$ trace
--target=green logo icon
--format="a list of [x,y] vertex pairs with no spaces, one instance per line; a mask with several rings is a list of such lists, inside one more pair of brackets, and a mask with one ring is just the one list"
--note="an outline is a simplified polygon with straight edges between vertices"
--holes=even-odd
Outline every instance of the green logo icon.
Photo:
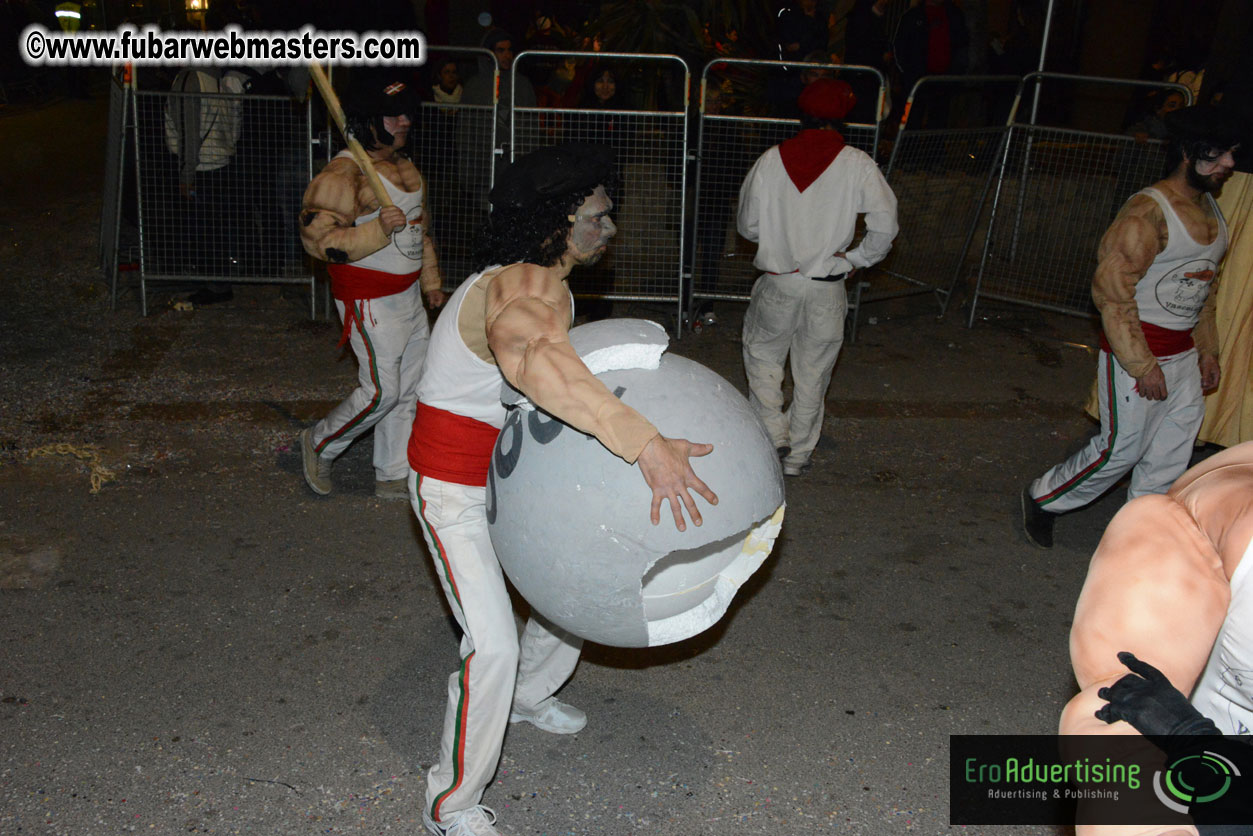
[[1215,801],[1227,794],[1235,779],[1242,776],[1233,762],[1219,754],[1207,750],[1202,754],[1191,754],[1177,759],[1164,770],[1155,772],[1153,783],[1155,794],[1166,807],[1185,815],[1190,807]]

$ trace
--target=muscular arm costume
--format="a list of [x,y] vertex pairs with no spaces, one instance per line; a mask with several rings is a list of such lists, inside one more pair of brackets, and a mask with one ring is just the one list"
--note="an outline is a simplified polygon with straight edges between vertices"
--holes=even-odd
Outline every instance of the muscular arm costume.
[[[1157,202],[1145,195],[1139,194],[1132,197],[1122,209],[1101,240],[1098,252],[1098,266],[1092,281],[1092,297],[1101,315],[1104,332],[1117,361],[1132,377],[1141,378],[1158,365],[1143,334],[1138,310],[1134,298],[1136,285],[1167,245],[1167,223]],[[1215,313],[1216,294],[1211,292],[1193,330],[1193,339],[1200,355],[1217,356],[1217,337]]]
[[[306,252],[318,259],[335,263],[355,262],[386,246],[391,238],[377,221],[355,226],[356,217],[378,210],[379,204],[364,174],[352,159],[343,157],[332,160],[311,182],[304,195],[301,213],[301,240]],[[400,156],[390,160],[374,161],[378,175],[407,193],[425,188],[424,179],[412,163]],[[429,209],[423,208],[423,256],[420,286],[423,293],[440,289],[442,281],[432,240],[427,232],[430,228]],[[424,195],[424,201],[429,202],[429,195]]]
[[541,408],[583,432],[594,435],[607,449],[632,464],[646,445],[659,434],[657,429],[637,412],[613,395],[587,368],[568,342],[568,328],[572,312],[566,283],[553,279],[545,269],[532,264],[517,264],[482,278],[463,302],[458,327],[466,346],[483,360],[497,364],[505,378]]
[[[1127,672],[1116,655],[1124,649],[1153,664],[1183,693],[1190,694],[1201,675],[1226,615],[1231,595],[1230,580],[1253,535],[1253,444],[1244,444],[1216,454],[1185,473],[1166,495],[1143,496],[1128,503],[1112,520],[1094,554],[1077,606],[1070,639],[1071,660],[1081,692],[1064,708],[1060,725],[1061,734],[1138,734],[1125,721],[1109,725],[1093,716],[1105,703],[1096,692],[1115,683]],[[1177,828],[1124,828],[1081,826],[1076,833],[1126,834],[1191,833]]]

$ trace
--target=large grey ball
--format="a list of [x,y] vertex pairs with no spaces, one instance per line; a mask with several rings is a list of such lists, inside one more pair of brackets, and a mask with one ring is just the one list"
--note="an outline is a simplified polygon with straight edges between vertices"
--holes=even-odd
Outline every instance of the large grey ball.
[[782,521],[783,479],[774,446],[744,397],[722,377],[692,360],[665,354],[656,369],[618,369],[597,375],[615,395],[649,419],[664,436],[714,444],[713,453],[691,459],[694,470],[720,498],[715,507],[693,493],[704,521],[679,532],[664,501],[659,526],[649,522],[651,493],[638,468],[610,453],[597,440],[535,409],[512,408],[494,450],[487,488],[487,511],[492,542],[506,574],[532,607],[556,625],[587,640],[620,647],[654,646],[682,640],[709,628],[721,618],[737,589],[766,558]]

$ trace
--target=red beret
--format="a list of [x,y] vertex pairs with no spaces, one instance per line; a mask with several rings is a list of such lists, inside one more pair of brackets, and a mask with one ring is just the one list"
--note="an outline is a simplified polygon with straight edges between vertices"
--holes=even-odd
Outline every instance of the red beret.
[[798,105],[803,113],[818,119],[841,120],[851,111],[856,102],[856,96],[847,82],[831,79],[819,79],[807,85],[799,96]]

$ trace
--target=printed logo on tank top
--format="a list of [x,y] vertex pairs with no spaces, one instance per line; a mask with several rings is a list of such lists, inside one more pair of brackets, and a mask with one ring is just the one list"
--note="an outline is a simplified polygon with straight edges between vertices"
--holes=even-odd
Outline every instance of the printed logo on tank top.
[[407,212],[405,226],[394,231],[392,235],[393,244],[403,256],[412,260],[421,260],[423,253],[423,227],[421,223],[422,207],[418,205]]
[[1163,309],[1174,315],[1188,318],[1198,315],[1207,300],[1217,263],[1209,259],[1199,259],[1180,265],[1159,278],[1154,287],[1154,296]]

